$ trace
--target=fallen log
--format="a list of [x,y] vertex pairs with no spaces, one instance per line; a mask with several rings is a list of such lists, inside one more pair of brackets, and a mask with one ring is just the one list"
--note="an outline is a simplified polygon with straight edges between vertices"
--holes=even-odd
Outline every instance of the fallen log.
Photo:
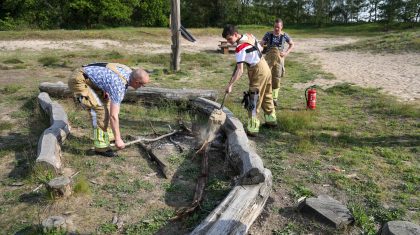
[[259,216],[263,209],[266,201],[271,193],[272,183],[272,177],[271,172],[266,168],[264,172],[265,176],[265,181],[254,185],[236,185],[222,202],[208,215],[206,219],[201,222],[192,232],[191,235],[195,235],[204,234],[208,235],[231,234],[246,234],[255,219]]
[[[203,97],[210,100],[216,100],[217,96],[217,92],[213,90],[187,89],[172,89],[152,87],[143,87],[136,90],[131,89],[127,90],[127,92],[124,98],[124,101],[133,101],[144,100],[151,103],[164,100],[181,101],[188,101],[194,99],[198,97]],[[42,82],[39,86],[39,90],[42,92],[46,92],[53,97],[57,97],[62,98],[66,97],[68,98],[72,97],[72,94],[68,88],[68,85],[61,82],[54,83],[46,82]]]
[[58,173],[61,169],[61,145],[68,135],[71,129],[69,124],[67,115],[61,105],[56,102],[52,101],[47,93],[43,92],[38,95],[38,101],[40,105],[44,112],[48,114],[50,118],[50,122],[51,126],[44,131],[39,140],[38,143],[37,155],[36,164],[45,166],[48,168],[52,168]]

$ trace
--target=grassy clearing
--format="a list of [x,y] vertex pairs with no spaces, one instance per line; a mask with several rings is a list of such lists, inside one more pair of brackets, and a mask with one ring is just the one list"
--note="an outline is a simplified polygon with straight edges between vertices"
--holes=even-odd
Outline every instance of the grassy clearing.
[[385,52],[392,53],[411,52],[413,53],[420,52],[420,32],[406,32],[392,33],[379,36],[372,38],[362,40],[358,42],[332,48],[332,50],[338,51],[349,50],[361,50],[365,51],[367,50],[376,53],[381,53]]
[[[71,100],[58,100],[67,110],[75,135],[70,136],[63,149],[66,166],[81,171],[75,180],[74,194],[65,205],[47,198],[43,189],[38,193],[28,193],[40,183],[49,179],[52,175],[32,168],[39,136],[48,125],[48,120],[36,107],[37,86],[40,80],[63,81],[75,67],[94,61],[109,61],[126,63],[131,66],[141,66],[154,71],[151,75],[154,86],[177,88],[196,88],[215,89],[222,93],[235,65],[233,55],[199,53],[182,55],[181,72],[175,74],[168,71],[169,54],[148,55],[112,50],[88,50],[77,52],[56,51],[52,52],[5,52],[0,55],[0,60],[6,66],[23,64],[32,74],[14,83],[0,85],[0,109],[11,119],[0,122],[1,139],[0,164],[1,179],[0,196],[0,225],[6,233],[28,230],[49,212],[78,211],[75,223],[91,232],[102,234],[123,233],[127,234],[164,232],[175,234],[189,231],[211,211],[229,190],[230,181],[228,176],[213,169],[206,191],[207,196],[200,209],[180,224],[167,223],[167,219],[173,216],[175,205],[186,205],[192,197],[193,185],[183,181],[198,176],[198,161],[191,161],[191,152],[171,154],[168,159],[178,179],[173,181],[158,177],[156,167],[134,148],[122,153],[122,158],[108,159],[91,156],[88,150],[90,146],[88,115],[74,106]],[[293,209],[298,198],[326,193],[347,205],[356,217],[356,230],[369,235],[381,224],[392,219],[404,219],[419,224],[420,191],[419,128],[419,108],[414,104],[403,104],[381,94],[376,89],[364,89],[347,83],[324,90],[318,88],[317,111],[305,111],[303,92],[292,87],[296,83],[303,83],[319,77],[334,79],[332,75],[324,72],[304,54],[292,53],[286,65],[287,76],[282,85],[277,113],[279,126],[275,129],[262,128],[260,137],[253,138],[265,165],[273,172],[274,192],[266,209],[268,220],[261,222],[263,228],[271,234],[331,234],[337,232],[317,222],[303,217]],[[169,125],[176,128],[178,118],[189,123],[199,118],[188,112],[185,104],[178,107],[166,102],[157,107],[148,107],[140,102],[122,105],[121,118],[123,135],[149,135],[154,132],[167,133]],[[133,37],[144,36],[142,40],[155,39],[156,34],[168,39],[166,29],[124,28],[92,31],[60,31],[0,32],[1,39],[31,38],[51,39],[80,38],[105,38],[133,42]],[[226,105],[241,121],[246,122],[246,113],[240,103],[242,94],[247,88],[247,80],[244,76],[235,86],[232,94],[227,97]],[[316,32],[323,36],[330,36],[342,29],[337,28],[286,30],[292,34],[303,36]],[[114,214],[127,215],[134,219],[119,232],[111,221]],[[192,29],[194,35],[220,35],[220,29]],[[271,27],[248,29],[261,34]],[[369,35],[369,26],[364,27],[359,36]],[[342,35],[347,35],[345,31],[357,31],[355,26],[343,29]],[[39,71],[46,71],[43,78],[37,78]],[[25,184],[21,187],[9,186],[21,182]],[[211,163],[220,163],[221,159],[213,159]],[[148,208],[147,213],[137,208]],[[9,68],[5,73],[17,71]],[[372,34],[381,34],[379,29]],[[225,169],[220,164],[216,169]],[[114,34],[119,30],[126,33]]]

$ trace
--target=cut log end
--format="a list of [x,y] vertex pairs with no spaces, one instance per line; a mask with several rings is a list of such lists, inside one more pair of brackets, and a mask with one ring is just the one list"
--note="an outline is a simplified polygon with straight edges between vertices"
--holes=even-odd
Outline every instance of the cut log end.
[[53,194],[53,196],[63,197],[67,197],[71,195],[71,191],[72,191],[70,184],[71,182],[69,177],[65,176],[61,176],[53,179],[47,184],[47,190]]

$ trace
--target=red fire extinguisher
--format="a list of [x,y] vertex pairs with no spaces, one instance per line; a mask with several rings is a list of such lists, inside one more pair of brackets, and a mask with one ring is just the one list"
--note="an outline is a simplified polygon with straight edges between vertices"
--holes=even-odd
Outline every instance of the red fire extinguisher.
[[315,86],[316,85],[308,87],[305,91],[306,107],[306,109],[309,109],[314,110],[316,107],[316,91]]

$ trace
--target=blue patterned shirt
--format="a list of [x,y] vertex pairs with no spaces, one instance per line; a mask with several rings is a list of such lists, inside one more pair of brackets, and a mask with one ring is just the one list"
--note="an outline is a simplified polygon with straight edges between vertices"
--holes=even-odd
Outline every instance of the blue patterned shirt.
[[[274,32],[268,32],[264,35],[263,39],[269,47],[272,46],[281,47],[283,50],[284,46],[284,42],[290,43],[291,39],[292,40],[290,36],[287,33],[283,32],[283,34],[277,36],[272,33]],[[273,35],[272,39],[272,43],[271,40],[271,35]]]
[[[119,105],[122,101],[126,92],[127,86],[119,76],[114,72],[108,68],[100,66],[88,66],[83,68],[84,72],[95,85],[99,88],[108,93],[112,103]],[[129,78],[132,70],[127,70],[117,65],[118,70],[126,79],[129,83]]]

